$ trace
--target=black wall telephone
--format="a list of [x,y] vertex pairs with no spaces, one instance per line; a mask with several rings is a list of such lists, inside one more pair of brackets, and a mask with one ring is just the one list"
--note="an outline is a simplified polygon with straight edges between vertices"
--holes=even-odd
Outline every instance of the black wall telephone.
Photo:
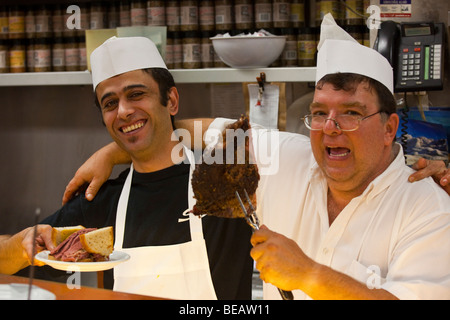
[[378,51],[385,57],[386,57],[393,67],[394,73],[395,92],[418,91],[442,90],[444,77],[443,72],[445,42],[445,27],[443,23],[403,23],[399,24],[392,21],[385,21],[381,23],[377,38],[374,45],[374,49]]

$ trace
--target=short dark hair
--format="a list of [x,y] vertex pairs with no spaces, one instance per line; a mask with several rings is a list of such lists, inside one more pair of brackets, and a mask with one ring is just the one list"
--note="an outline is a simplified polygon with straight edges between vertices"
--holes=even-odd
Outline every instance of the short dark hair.
[[[167,69],[163,68],[148,68],[146,69],[142,69],[142,71],[148,74],[158,83],[160,98],[160,102],[163,106],[167,107],[169,96],[170,89],[173,87],[176,87],[175,82],[171,73]],[[101,112],[101,107],[96,94],[95,95],[95,104]],[[174,120],[174,116],[171,116],[171,121],[173,129],[175,129]]]
[[324,84],[329,83],[334,86],[334,90],[343,90],[347,92],[352,92],[356,91],[358,85],[364,82],[368,84],[368,90],[374,90],[378,100],[380,111],[389,115],[396,112],[396,102],[394,97],[387,87],[378,81],[368,77],[362,75],[351,73],[337,73],[333,74],[329,74],[325,76],[317,82],[316,89],[321,90]]

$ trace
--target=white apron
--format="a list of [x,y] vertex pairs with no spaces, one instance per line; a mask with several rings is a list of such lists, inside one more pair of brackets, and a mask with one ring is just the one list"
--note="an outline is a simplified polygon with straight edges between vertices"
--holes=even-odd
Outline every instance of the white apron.
[[[118,265],[114,268],[114,290],[123,292],[175,299],[217,299],[212,281],[205,242],[202,230],[202,219],[189,213],[191,241],[181,244],[157,246],[149,246],[133,248],[122,248],[127,208],[133,171],[132,165],[119,199],[115,228],[115,242],[114,249],[128,253],[131,259],[126,262]],[[193,207],[195,200],[189,178],[189,208]],[[191,162],[190,178],[191,179],[194,166],[192,153],[185,148],[186,153]]]

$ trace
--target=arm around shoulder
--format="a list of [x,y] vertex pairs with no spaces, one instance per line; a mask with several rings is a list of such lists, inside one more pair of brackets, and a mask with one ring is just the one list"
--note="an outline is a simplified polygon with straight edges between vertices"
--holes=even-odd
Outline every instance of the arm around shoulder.
[[131,159],[127,152],[123,151],[114,141],[95,152],[77,171],[75,175],[66,187],[63,199],[63,204],[67,203],[80,189],[83,185],[88,184],[85,194],[87,200],[91,201],[95,196],[104,182],[110,177],[113,167],[118,164],[123,164],[130,163]]

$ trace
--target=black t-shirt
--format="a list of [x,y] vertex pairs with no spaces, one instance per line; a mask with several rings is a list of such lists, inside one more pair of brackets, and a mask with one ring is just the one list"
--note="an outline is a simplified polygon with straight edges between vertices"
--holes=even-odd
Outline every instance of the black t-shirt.
[[[132,185],[128,205],[123,244],[124,248],[178,244],[190,241],[189,221],[178,223],[178,218],[186,218],[181,215],[188,207],[189,164],[179,164],[156,172],[144,173],[133,172]],[[213,282],[218,299],[251,299],[252,261],[250,255],[251,243],[250,245],[251,229],[243,219],[230,219],[206,216],[202,218],[203,230]],[[126,169],[117,179],[107,181],[102,187],[93,201],[89,202],[81,195],[69,202],[54,214],[46,218],[41,222],[55,226],[63,226],[82,225],[86,227],[94,227],[115,226],[116,213],[118,201],[127,175],[130,170]],[[112,288],[113,284],[112,270],[105,272],[104,281],[105,288]]]

